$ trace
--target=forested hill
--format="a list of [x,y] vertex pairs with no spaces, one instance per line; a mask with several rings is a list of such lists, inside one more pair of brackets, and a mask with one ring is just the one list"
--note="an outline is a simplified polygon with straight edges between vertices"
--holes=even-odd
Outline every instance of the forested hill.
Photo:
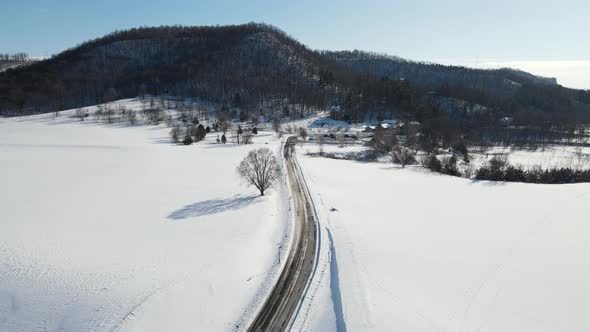
[[482,90],[497,96],[508,96],[513,94],[524,84],[535,84],[553,86],[557,85],[557,79],[536,76],[526,72],[507,68],[494,70],[476,69],[458,66],[452,66],[406,60],[398,57],[355,50],[356,51],[341,51],[337,52],[323,51],[322,55],[337,63],[343,64],[357,71],[379,76],[385,76],[396,80],[405,79],[416,85],[427,87],[434,90],[446,86],[459,86],[475,90]]
[[404,81],[414,89],[433,92],[438,96],[448,97],[470,104],[482,105],[497,116],[513,116],[519,124],[530,124],[548,126],[552,124],[566,124],[570,126],[590,120],[590,91],[571,89],[560,86],[555,78],[540,77],[523,71],[509,68],[495,69],[475,69],[458,66],[452,66],[412,61],[393,56],[355,50],[356,51],[321,51],[322,56],[333,62],[347,67],[358,73]]
[[[514,125],[564,125],[571,126],[590,121],[590,92],[564,88],[556,84],[554,79],[543,78],[512,69],[481,70],[412,62],[394,57],[356,51],[332,52],[311,50],[274,26],[251,23],[243,25],[208,27],[164,26],[139,28],[116,32],[82,44],[45,60],[0,72],[0,115],[6,116],[48,112],[95,104],[116,99],[147,94],[198,98],[221,106],[226,105],[247,111],[260,110],[271,101],[275,105],[295,105],[304,109],[324,110],[333,105],[339,105],[344,120],[361,121],[368,112],[448,125],[450,121],[465,131],[469,127],[494,125],[499,117],[514,117]],[[473,114],[464,109],[486,110],[484,114]],[[433,90],[440,100],[432,101]]]
[[244,106],[252,106],[261,100],[272,98],[289,98],[290,102],[314,105],[325,105],[327,95],[320,86],[318,73],[323,61],[319,55],[272,26],[254,23],[245,25],[214,27],[191,27],[171,26],[152,28],[140,28],[115,32],[104,37],[84,43],[49,59],[26,67],[0,73],[0,111],[6,115],[45,112],[94,104],[102,101],[148,93],[153,95],[164,94],[195,97],[214,102],[220,102],[239,99]]

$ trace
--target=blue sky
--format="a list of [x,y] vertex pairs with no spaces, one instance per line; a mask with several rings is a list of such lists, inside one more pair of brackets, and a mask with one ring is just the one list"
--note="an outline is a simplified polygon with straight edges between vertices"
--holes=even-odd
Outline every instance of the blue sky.
[[[167,1],[109,0],[97,1],[69,0],[20,0],[3,3],[0,13],[0,52],[14,52],[25,51],[31,55],[48,56],[92,38],[98,37],[114,30],[145,25],[150,26],[169,24],[199,25],[232,24],[251,22],[266,22],[277,26],[313,49],[359,49],[377,51],[412,59],[485,67],[517,64],[526,71],[529,64],[540,74],[558,77],[565,85],[590,88],[590,44],[587,33],[590,29],[590,1],[574,0],[551,1],[515,0],[476,1],[458,0],[443,1],[427,0],[369,0],[363,1],[257,0],[243,1],[229,0],[207,1],[171,0]],[[567,73],[561,71],[564,66],[568,68]]]

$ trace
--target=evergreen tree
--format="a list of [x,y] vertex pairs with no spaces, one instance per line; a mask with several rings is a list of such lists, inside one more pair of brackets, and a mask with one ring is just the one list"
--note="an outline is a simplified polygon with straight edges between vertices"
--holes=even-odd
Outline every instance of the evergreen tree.
[[184,146],[185,145],[189,145],[193,143],[193,140],[191,136],[189,131],[188,130],[183,141]]
[[196,129],[195,137],[195,141],[200,141],[204,139],[207,133],[207,132],[203,125],[201,124],[199,124]]

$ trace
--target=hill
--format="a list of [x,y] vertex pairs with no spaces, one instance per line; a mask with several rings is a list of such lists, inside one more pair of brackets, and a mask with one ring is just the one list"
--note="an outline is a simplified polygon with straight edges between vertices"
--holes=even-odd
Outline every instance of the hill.
[[445,141],[452,142],[467,136],[482,138],[499,126],[498,119],[510,118],[513,125],[564,131],[576,130],[590,122],[590,92],[564,88],[554,80],[511,69],[487,70],[415,62],[390,56],[358,51],[313,51],[274,26],[252,23],[246,25],[189,27],[179,26],[145,27],[116,32],[84,43],[48,59],[0,73],[0,115],[7,116],[51,112],[147,94],[173,96],[202,100],[215,104],[220,110],[233,108],[238,114],[263,111],[272,104],[274,116],[299,117],[337,105],[340,119],[355,122],[385,117],[419,121],[438,139],[446,135]]
[[141,28],[115,32],[104,37],[81,44],[54,57],[27,67],[7,71],[0,76],[0,109],[6,114],[25,114],[47,112],[58,109],[73,108],[124,97],[130,97],[148,93],[154,95],[164,94],[189,96],[216,102],[233,102],[251,107],[262,99],[289,98],[293,102],[315,105],[323,104],[325,94],[318,86],[316,74],[322,60],[318,55],[274,27],[261,24],[248,24],[236,26],[212,27],[175,27]]
[[571,126],[590,120],[590,91],[570,89],[560,86],[555,78],[540,77],[520,70],[508,68],[489,70],[411,61],[393,56],[355,50],[356,51],[320,52],[324,57],[338,64],[343,65],[358,73],[404,81],[411,87],[428,93],[429,97],[433,95],[440,96],[433,105],[438,107],[449,99],[459,100],[452,105],[470,105],[465,107],[454,106],[455,117],[464,118],[467,112],[460,112],[466,109],[478,108],[490,110],[496,119],[507,116],[515,118],[516,123],[523,125],[549,126],[553,124]]
[[355,50],[334,52],[326,51],[321,54],[336,62],[343,64],[359,72],[369,73],[376,76],[385,76],[397,80],[403,79],[408,80],[417,85],[435,89],[444,86],[460,86],[476,90],[484,90],[494,95],[504,96],[513,94],[524,84],[541,84],[551,86],[556,86],[558,81],[554,78],[546,78],[533,75],[523,71],[506,68],[495,70],[474,69],[458,66],[451,66],[422,62],[417,62],[387,55]]

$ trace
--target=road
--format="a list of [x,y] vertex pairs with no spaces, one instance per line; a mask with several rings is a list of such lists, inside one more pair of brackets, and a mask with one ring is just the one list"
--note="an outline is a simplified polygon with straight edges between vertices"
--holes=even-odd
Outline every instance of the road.
[[248,331],[285,331],[289,328],[290,323],[302,300],[309,280],[314,268],[317,248],[317,229],[312,206],[310,202],[297,164],[294,160],[294,149],[297,139],[296,137],[291,137],[286,140],[284,152],[285,163],[289,179],[294,215],[294,221],[293,242],[284,267],[275,286],[251,325]]

